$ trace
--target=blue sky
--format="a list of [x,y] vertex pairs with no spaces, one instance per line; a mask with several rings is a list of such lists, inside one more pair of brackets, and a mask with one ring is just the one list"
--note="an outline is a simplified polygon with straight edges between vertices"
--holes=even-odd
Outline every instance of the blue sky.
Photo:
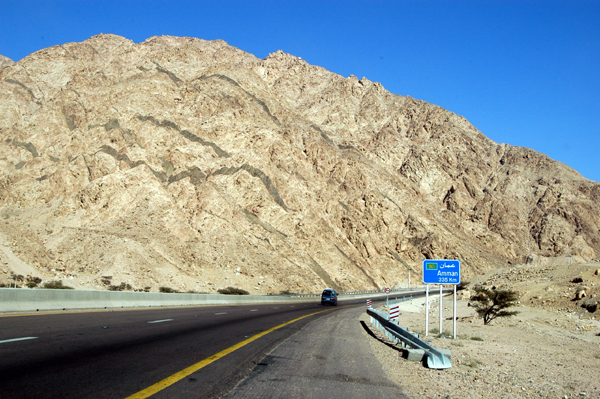
[[346,77],[352,74],[379,82],[392,93],[411,96],[438,105],[465,117],[487,136],[496,142],[532,148],[572,167],[589,179],[600,181],[600,0],[540,1],[470,1],[466,0],[378,1],[177,1],[131,0],[109,1],[26,1],[0,0],[0,53],[16,61],[37,50],[54,45],[83,40],[100,33],[118,34],[139,43],[154,35],[191,36],[209,40],[219,39],[261,58],[280,49]]

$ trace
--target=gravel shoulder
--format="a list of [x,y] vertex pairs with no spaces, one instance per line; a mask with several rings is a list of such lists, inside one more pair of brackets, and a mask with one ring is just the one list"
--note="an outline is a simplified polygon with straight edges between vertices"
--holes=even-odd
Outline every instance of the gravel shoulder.
[[[388,340],[371,325],[365,311],[360,317],[377,337],[373,338],[366,333],[375,355],[382,364],[389,378],[398,384],[409,397],[420,398],[600,398],[600,335],[600,322],[593,319],[580,319],[576,316],[523,305],[512,309],[521,312],[513,317],[493,320],[491,325],[485,326],[465,300],[457,300],[457,338],[439,338],[439,296],[430,297],[429,339],[434,347],[450,349],[452,358],[452,367],[444,370],[427,369],[421,363],[408,361],[402,358],[402,348]],[[424,339],[425,323],[425,298],[421,298],[400,304],[400,325],[420,334]],[[443,298],[443,334],[451,336],[453,331],[452,320],[452,295]]]

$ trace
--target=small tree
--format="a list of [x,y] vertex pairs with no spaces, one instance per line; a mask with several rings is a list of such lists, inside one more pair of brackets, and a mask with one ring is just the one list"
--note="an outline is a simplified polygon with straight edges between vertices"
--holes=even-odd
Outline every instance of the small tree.
[[507,308],[515,306],[519,297],[518,293],[509,289],[505,290],[498,290],[481,287],[477,287],[473,289],[477,294],[470,299],[475,303],[473,305],[477,313],[483,320],[485,325],[489,324],[494,319],[500,317],[509,317],[520,313],[516,311],[506,311]]

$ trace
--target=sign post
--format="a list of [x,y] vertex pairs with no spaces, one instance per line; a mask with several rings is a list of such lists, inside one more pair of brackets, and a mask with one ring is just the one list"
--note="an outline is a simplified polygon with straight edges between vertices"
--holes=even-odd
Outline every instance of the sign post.
[[440,327],[439,331],[442,335],[443,308],[442,297],[443,291],[442,284],[449,284],[454,285],[454,308],[453,317],[454,339],[456,339],[456,285],[460,284],[460,260],[429,260],[423,259],[423,283],[427,285],[426,296],[426,322],[425,335],[428,336],[429,312],[429,284],[440,284],[440,322]]
[[426,321],[425,332],[425,336],[428,336],[429,316],[429,284],[426,284]]
[[457,290],[457,286],[455,284],[453,287],[453,312],[453,339],[456,339],[456,321],[457,317],[456,310],[457,305],[456,304],[457,295],[456,294]]
[[439,332],[440,336],[442,335],[442,331],[443,325],[442,326],[443,316],[443,304],[442,300],[443,296],[443,287],[441,283],[439,286],[440,290],[439,295]]

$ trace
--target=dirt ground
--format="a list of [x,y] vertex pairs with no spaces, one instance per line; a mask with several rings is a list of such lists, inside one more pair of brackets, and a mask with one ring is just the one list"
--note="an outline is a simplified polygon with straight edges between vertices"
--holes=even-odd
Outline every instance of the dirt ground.
[[[466,299],[457,300],[457,338],[453,339],[452,296],[443,297],[443,319],[442,334],[448,338],[439,338],[439,293],[430,298],[429,336],[425,338],[425,299],[415,299],[400,304],[400,325],[418,333],[434,347],[450,349],[452,367],[444,370],[428,369],[418,362],[413,362],[403,359],[401,346],[392,344],[369,323],[365,312],[361,318],[376,335],[378,339],[369,338],[373,349],[390,378],[401,386],[407,395],[417,398],[600,398],[600,329],[599,312],[592,313],[581,307],[583,300],[574,300],[575,286],[582,283],[570,283],[574,278],[584,276],[583,284],[596,288],[600,277],[594,274],[598,268],[598,264],[546,267],[523,266],[493,271],[475,282],[511,287],[521,293],[521,304],[511,309],[520,312],[515,317],[494,319],[489,325],[484,325]],[[509,281],[507,277],[518,275],[520,280]],[[564,297],[566,291],[570,296]],[[380,306],[380,310],[388,310]]]

